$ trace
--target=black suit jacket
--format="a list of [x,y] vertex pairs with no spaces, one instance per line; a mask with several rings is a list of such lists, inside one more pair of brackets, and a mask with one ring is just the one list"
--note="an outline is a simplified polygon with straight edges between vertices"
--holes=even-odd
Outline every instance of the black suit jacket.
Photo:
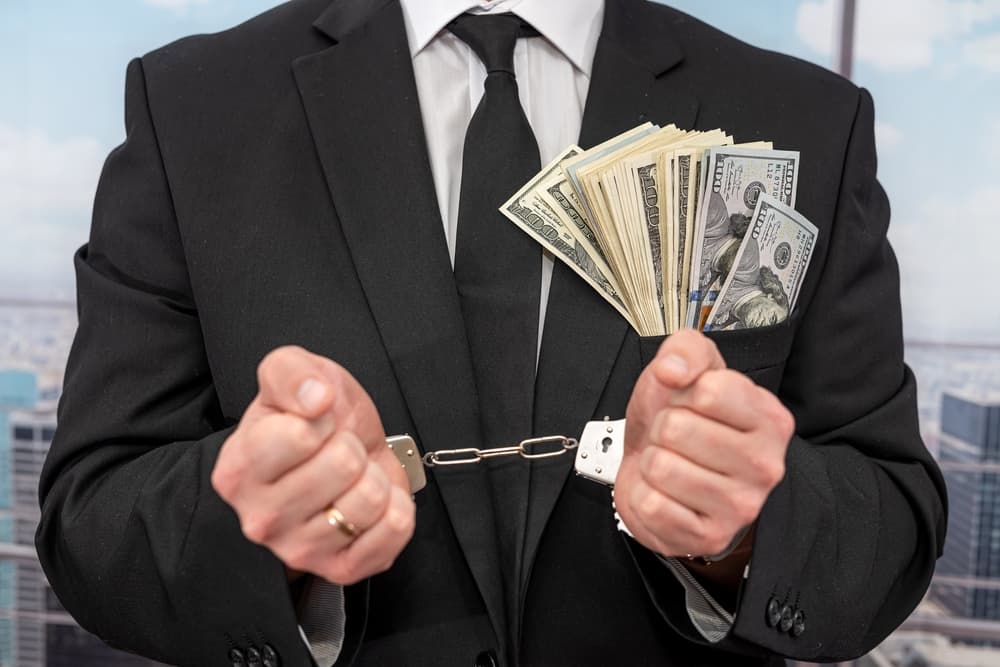
[[[182,40],[130,63],[126,93],[127,141],[110,155],[99,186],[90,241],[77,255],[80,325],[67,370],[58,431],[43,473],[37,549],[58,597],[82,625],[113,645],[183,665],[227,665],[230,648],[273,649],[285,665],[309,665],[280,561],[243,538],[234,512],[213,491],[209,479],[218,450],[256,392],[255,367],[271,348],[294,343],[339,361],[358,378],[375,399],[388,433],[413,433],[424,450],[481,445],[471,363],[433,186],[400,7],[395,0],[295,0],[228,32]],[[685,614],[682,588],[652,555],[614,530],[608,490],[571,475],[571,456],[530,465],[532,499],[522,551],[524,608],[517,647],[502,645],[507,632],[489,500],[479,467],[433,471],[418,502],[416,535],[389,572],[347,589],[347,639],[339,665],[471,665],[483,650],[505,665],[768,665],[776,654],[814,660],[853,657],[872,647],[909,613],[924,593],[944,537],[944,485],[918,434],[913,376],[903,363],[897,268],[885,236],[890,208],[875,176],[872,99],[864,91],[817,67],[748,46],[669,8],[634,0],[608,0],[579,142],[586,148],[646,120],[697,129],[726,128],[740,141],[764,139],[801,152],[798,209],[820,229],[815,254],[791,320],[763,330],[711,334],[729,364],[779,395],[798,421],[787,455],[787,475],[763,508],[732,634],[715,647],[701,640]],[[623,415],[633,384],[661,339],[641,338],[572,271],[555,266],[536,385],[536,433],[577,435],[588,419]],[[765,622],[770,600],[804,613],[806,628],[797,638]]]

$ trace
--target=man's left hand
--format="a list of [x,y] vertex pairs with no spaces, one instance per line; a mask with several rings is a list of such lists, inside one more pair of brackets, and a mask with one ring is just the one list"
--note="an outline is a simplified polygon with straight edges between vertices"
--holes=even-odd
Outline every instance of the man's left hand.
[[686,328],[666,338],[655,358],[640,375],[627,408],[625,450],[615,485],[616,508],[625,524],[640,543],[663,556],[712,555],[725,551],[742,529],[755,522],[771,490],[783,479],[786,449],[794,431],[794,418],[775,396],[740,373],[727,368],[714,342],[700,333]]

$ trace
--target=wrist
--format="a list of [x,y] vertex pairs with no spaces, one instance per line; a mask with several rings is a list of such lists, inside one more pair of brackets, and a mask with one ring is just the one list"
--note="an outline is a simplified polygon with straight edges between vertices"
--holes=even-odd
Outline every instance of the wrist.
[[731,541],[724,550],[716,554],[706,555],[698,555],[686,554],[686,558],[690,561],[696,561],[705,565],[710,565],[717,563],[726,559],[733,555],[737,550],[742,551],[741,547],[750,533],[753,524],[748,524],[736,533]]
[[747,573],[747,568],[751,559],[755,524],[750,524],[746,529],[737,534],[738,539],[734,540],[735,546],[725,552],[706,558],[678,559],[716,601],[731,613],[735,613],[741,584]]

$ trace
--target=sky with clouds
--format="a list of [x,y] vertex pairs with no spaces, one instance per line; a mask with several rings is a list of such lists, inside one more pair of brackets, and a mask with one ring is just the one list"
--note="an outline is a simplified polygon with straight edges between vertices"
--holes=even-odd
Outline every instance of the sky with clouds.
[[[1000,342],[1000,301],[994,288],[1000,241],[1000,137],[1000,0],[859,0],[854,80],[871,90],[876,102],[881,177],[894,207],[891,237],[901,262],[906,337],[916,339]],[[0,295],[72,296],[71,252],[86,239],[94,190],[104,156],[123,139],[122,106],[124,71],[129,59],[186,34],[224,29],[276,4],[273,0],[104,0],[98,5],[77,0],[56,3],[33,0],[0,1],[0,79],[5,85],[0,112]],[[670,3],[754,44],[830,66],[835,60],[840,0],[676,0]]]

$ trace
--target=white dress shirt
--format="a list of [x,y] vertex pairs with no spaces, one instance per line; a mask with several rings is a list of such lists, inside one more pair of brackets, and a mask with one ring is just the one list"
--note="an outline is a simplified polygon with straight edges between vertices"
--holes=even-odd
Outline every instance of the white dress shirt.
[[[603,18],[603,0],[498,0],[476,3],[465,0],[401,0],[403,10],[433,178],[451,261],[454,265],[465,132],[484,92],[485,66],[469,46],[444,28],[452,19],[466,11],[488,14],[513,12],[532,25],[543,38],[518,40],[513,56],[520,100],[538,143],[541,165],[547,164],[562,150],[578,141],[595,49]],[[540,346],[553,265],[550,256],[543,254],[538,340]]]
[[[411,54],[432,175],[451,261],[454,265],[464,141],[467,128],[484,92],[485,66],[467,44],[446,30],[448,22],[463,13],[496,13],[513,12],[533,26],[542,37],[517,40],[514,62],[520,100],[538,143],[541,165],[549,163],[559,152],[578,141],[596,47],[603,20],[604,0],[400,0]],[[313,577],[302,597],[298,613],[304,637],[319,667],[330,667],[339,655],[344,637],[345,618],[342,587]],[[551,256],[543,255],[538,341],[539,351],[553,266]]]

